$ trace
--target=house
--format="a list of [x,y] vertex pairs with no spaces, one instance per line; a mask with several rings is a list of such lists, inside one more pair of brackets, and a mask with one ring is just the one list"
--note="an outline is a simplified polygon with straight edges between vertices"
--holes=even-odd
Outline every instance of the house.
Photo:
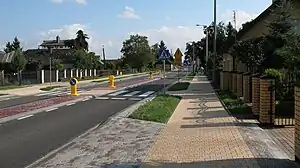
[[[274,16],[272,15],[272,11],[276,10],[280,7],[276,3],[283,0],[273,0],[271,5],[265,10],[257,17],[251,21],[244,24],[242,28],[237,34],[237,40],[244,40],[254,38],[256,38],[265,34],[269,31],[267,26],[268,22],[274,20]],[[227,53],[226,52],[223,56],[223,70],[226,71],[230,71],[247,72],[247,69],[245,65],[237,60],[236,59],[234,63],[231,55]],[[294,21],[296,31],[300,32],[300,0],[285,0],[287,1],[291,1],[293,7],[291,12],[293,23]]]
[[59,36],[58,37],[57,35],[55,40],[44,40],[42,44],[40,44],[40,47],[43,49],[61,49],[59,50],[66,49],[71,49],[71,44],[73,41],[73,39],[69,40],[71,39],[65,40],[61,40]]

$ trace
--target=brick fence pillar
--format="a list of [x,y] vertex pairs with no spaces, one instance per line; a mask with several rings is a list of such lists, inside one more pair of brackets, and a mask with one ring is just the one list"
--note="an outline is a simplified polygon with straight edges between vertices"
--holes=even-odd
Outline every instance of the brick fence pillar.
[[252,94],[250,91],[250,79],[251,79],[250,77],[250,73],[244,73],[243,76],[243,96],[244,102],[249,103],[250,101],[250,94]]
[[237,74],[238,73],[234,72],[232,74],[232,91],[231,89],[232,93],[236,94],[237,92]]
[[258,74],[256,74],[252,76],[252,111],[254,115],[259,115],[260,103],[260,75]]
[[237,75],[236,79],[237,79],[236,83],[237,91],[238,92],[236,92],[238,97],[242,97],[243,95],[243,73],[241,72],[239,72],[235,75]]
[[295,100],[295,160],[299,162],[300,158],[300,84],[298,83],[295,87],[295,92],[294,94],[295,98],[294,102]]
[[227,71],[223,71],[223,84],[224,90],[228,90],[229,86],[229,82],[228,80],[229,76],[228,78],[229,75],[229,72]]
[[265,124],[274,124],[275,118],[275,90],[273,85],[275,84],[275,79],[266,75],[265,75],[260,78],[260,100],[259,119],[260,123]]
[[221,71],[220,74],[220,88],[223,92],[224,88],[224,71]]

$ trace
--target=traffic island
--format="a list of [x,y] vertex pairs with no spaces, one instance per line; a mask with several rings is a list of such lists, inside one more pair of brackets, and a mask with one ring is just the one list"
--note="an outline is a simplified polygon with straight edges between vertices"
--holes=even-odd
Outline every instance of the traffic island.
[[168,91],[178,91],[187,90],[190,84],[189,82],[179,82],[177,83],[176,83],[169,88],[168,87]]
[[173,113],[181,99],[182,98],[178,96],[166,95],[158,95],[158,96],[153,99],[153,100],[146,103],[141,106],[130,115],[129,118],[141,120],[151,121],[156,122],[163,123],[167,123],[169,119]]
[[47,86],[49,87],[40,88],[41,91],[51,91],[55,89],[63,87],[64,86]]

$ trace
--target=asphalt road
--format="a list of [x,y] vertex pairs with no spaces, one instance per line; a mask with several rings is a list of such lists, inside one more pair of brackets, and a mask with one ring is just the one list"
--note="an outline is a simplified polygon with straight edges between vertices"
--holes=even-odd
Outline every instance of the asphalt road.
[[[56,96],[54,95],[36,96],[32,95],[31,96],[27,96],[10,99],[6,100],[0,101],[0,109],[14,106],[28,103],[40,100],[48,99]],[[138,77],[131,79],[123,79],[119,81],[116,81],[117,88],[118,87],[120,87],[127,86],[135,84],[140,81],[144,81],[148,79],[150,77],[146,76],[141,76],[143,77]],[[101,87],[108,87],[108,84],[106,83],[93,83],[88,85],[80,87],[79,89],[90,90],[94,88]]]
[[[70,106],[65,106],[49,112],[44,112],[38,113],[31,117],[20,120],[11,120],[0,125],[0,168],[19,168],[27,166],[51,151],[65,144],[74,138],[78,136],[99,123],[107,120],[110,116],[135,103],[137,101],[123,100],[100,100],[92,99],[84,102],[80,102]],[[131,90],[142,89],[149,89],[158,91],[163,88],[163,79],[133,88]],[[165,81],[167,85],[176,80],[177,80],[177,73],[170,73]]]

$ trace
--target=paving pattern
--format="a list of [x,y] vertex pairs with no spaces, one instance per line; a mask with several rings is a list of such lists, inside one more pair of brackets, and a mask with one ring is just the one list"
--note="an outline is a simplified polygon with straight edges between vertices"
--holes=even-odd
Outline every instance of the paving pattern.
[[36,167],[59,168],[79,168],[88,167],[111,168],[115,168],[138,167],[148,152],[160,130],[164,127],[164,125],[155,123],[136,120],[125,118],[120,118],[116,117],[102,127],[75,141],[73,145],[58,153],[52,158],[42,163]]
[[29,103],[6,108],[0,109],[0,118],[2,118],[15,115],[18,114],[23,113],[37,109],[47,107],[61,103],[77,99],[78,97],[65,96],[63,97],[56,97],[42,100]]

